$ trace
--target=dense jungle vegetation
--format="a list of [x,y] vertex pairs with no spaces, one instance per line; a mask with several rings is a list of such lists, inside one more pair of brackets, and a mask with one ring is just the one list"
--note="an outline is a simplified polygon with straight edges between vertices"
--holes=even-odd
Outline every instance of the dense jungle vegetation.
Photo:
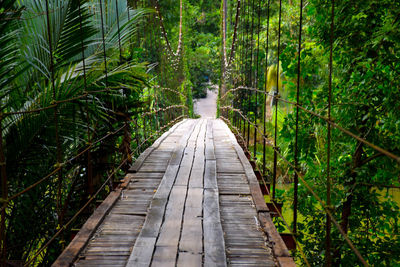
[[[332,60],[332,102],[331,115],[334,122],[358,136],[396,155],[400,154],[399,138],[400,134],[400,75],[400,1],[334,1],[333,55]],[[400,238],[399,231],[400,181],[398,159],[388,157],[360,140],[356,140],[336,127],[332,127],[330,156],[331,204],[328,208],[368,264],[375,266],[396,266],[400,264]],[[281,22],[279,26],[279,1],[250,1],[241,1],[241,18],[238,30],[239,42],[236,53],[236,61],[226,82],[228,89],[240,86],[255,87],[273,94],[277,87],[278,39],[279,43],[279,96],[285,100],[296,102],[300,0],[282,1]],[[298,145],[298,170],[312,190],[326,203],[327,179],[327,122],[320,117],[312,115],[308,110],[328,118],[330,41],[331,37],[331,1],[321,0],[303,1],[300,88],[299,103],[305,110],[299,108]],[[277,116],[272,98],[268,96],[265,105],[262,94],[242,90],[234,93],[220,105],[232,105],[259,127],[263,129],[263,114],[268,118],[265,126],[269,141],[274,142],[275,115],[278,122],[277,145],[282,156],[278,156],[277,173],[277,202],[283,202],[284,217],[293,229],[293,186],[294,172],[288,161],[293,164],[295,155],[296,106],[280,101]],[[296,238],[300,245],[295,253],[297,264],[319,266],[326,264],[326,214],[323,207],[300,178],[298,188],[298,221]],[[362,265],[336,226],[332,224],[331,237],[332,266],[351,266]],[[247,133],[246,122],[238,123],[239,113],[231,110],[228,115],[246,138],[250,139],[249,152],[256,146],[256,161],[262,170],[263,158],[262,140],[259,133],[257,142],[252,141],[254,137],[253,128]],[[234,28],[235,1],[228,1],[228,49],[231,44]],[[274,151],[270,144],[266,152],[267,178],[272,182]],[[275,219],[279,230],[289,232],[281,219]],[[258,37],[258,16],[260,16],[260,32]]]
[[[155,2],[100,0],[48,0],[0,0],[0,95],[1,147],[0,151],[1,171],[1,222],[2,258],[13,264],[27,263],[31,265],[49,266],[56,258],[100,202],[121,182],[125,172],[138,155],[164,131],[184,117],[192,116],[192,84],[185,55],[179,47],[179,4],[161,6],[161,14],[155,12]],[[171,38],[168,49],[166,39],[162,39],[159,17],[166,14],[164,23],[169,35],[176,34],[176,38]]]
[[[96,207],[122,179],[131,162],[166,129],[181,118],[193,116],[192,97],[203,97],[207,82],[226,85],[227,90],[240,86],[253,87],[273,94],[278,87],[281,97],[289,101],[296,101],[300,0],[282,0],[280,39],[279,37],[279,0],[242,0],[232,65],[222,81],[222,21],[223,1],[201,0],[183,0],[181,38],[179,1],[55,0],[0,0],[0,150],[2,223],[1,234],[5,233],[6,259],[17,264],[33,260],[32,265],[49,267]],[[335,4],[333,40],[332,119],[341,127],[396,155],[400,154],[400,2],[385,0],[337,0]],[[329,209],[366,261],[373,266],[396,266],[400,264],[400,170],[397,162],[332,126],[330,173],[332,181],[332,202]],[[303,13],[300,88],[300,105],[327,118],[328,103],[331,0],[304,0]],[[281,154],[290,162],[294,161],[296,107],[279,101],[277,115],[271,98],[252,92],[238,91],[219,101],[219,106],[231,105],[240,110],[262,130],[264,126],[269,140],[273,142],[276,116],[278,123],[277,143]],[[320,199],[326,200],[327,146],[327,122],[300,109],[298,133],[298,170]],[[293,253],[299,265],[323,266],[326,258],[325,238],[326,216],[324,208],[301,180],[299,184],[297,239],[299,246]],[[282,202],[285,219],[293,229],[293,168],[282,158],[278,158],[278,178],[277,201]],[[333,266],[355,266],[361,264],[334,224],[331,229]],[[231,53],[238,0],[227,0],[227,55]],[[250,152],[255,148],[257,165],[263,167],[263,142],[259,133],[255,143],[253,127],[247,134]],[[265,178],[272,182],[274,149],[267,145]],[[281,219],[275,218],[278,230],[288,232]],[[231,110],[228,114],[239,129],[237,114]],[[275,77],[278,72],[280,78],[279,87]]]

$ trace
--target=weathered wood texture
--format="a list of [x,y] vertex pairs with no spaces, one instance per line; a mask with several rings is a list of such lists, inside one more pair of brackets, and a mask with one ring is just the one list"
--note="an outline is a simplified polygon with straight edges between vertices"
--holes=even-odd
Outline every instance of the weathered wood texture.
[[[243,161],[235,146],[238,145],[235,139],[230,138],[231,133],[225,124],[222,121],[218,120],[214,122],[213,132],[215,145],[217,166],[217,179],[220,192],[219,200],[220,204],[220,214],[222,221],[222,226],[225,236],[225,242],[228,266],[276,266],[276,260],[271,249],[272,244],[268,239],[260,225],[258,218],[258,210],[251,187],[254,183],[253,177],[249,177],[253,171],[248,168],[250,164],[246,158],[247,164]],[[233,155],[237,155],[226,158],[226,154]]]
[[[275,266],[293,263],[269,216],[269,212],[262,197],[257,180],[248,161],[228,128],[221,120],[187,120],[174,127],[157,141],[139,157],[140,162],[135,164],[125,179],[124,186],[114,198],[105,201],[102,207],[79,233],[77,241],[63,253],[66,257],[59,258],[57,266],[68,266],[72,263],[78,266]],[[278,244],[275,250],[273,243]]]
[[[147,213],[147,209],[160,182],[163,176],[163,171],[159,169],[154,172],[139,172],[132,174],[128,174],[125,179],[124,186],[111,193],[96,210],[94,214],[88,220],[74,239],[59,257],[52,266],[69,266],[73,263],[77,266],[104,266],[108,265],[121,266],[125,266],[128,258],[131,253],[131,249],[141,229]],[[135,165],[140,167],[144,164],[153,164],[159,162],[161,166],[165,166],[164,162],[169,160],[171,156],[171,152],[177,142],[185,133],[185,128],[190,127],[195,124],[193,120],[184,120],[174,126],[160,137],[152,146],[137,159]]]

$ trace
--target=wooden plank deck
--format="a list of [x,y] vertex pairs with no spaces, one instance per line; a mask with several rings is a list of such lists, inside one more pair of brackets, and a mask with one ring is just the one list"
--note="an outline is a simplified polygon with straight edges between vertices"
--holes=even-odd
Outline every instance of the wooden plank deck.
[[[279,266],[282,261],[285,267],[295,265],[271,221],[252,169],[229,129],[221,120],[190,119],[179,123],[161,137],[139,157],[126,178],[126,186],[115,191],[104,202],[83,227],[76,237],[52,266],[142,266]],[[279,249],[273,249],[276,244]]]

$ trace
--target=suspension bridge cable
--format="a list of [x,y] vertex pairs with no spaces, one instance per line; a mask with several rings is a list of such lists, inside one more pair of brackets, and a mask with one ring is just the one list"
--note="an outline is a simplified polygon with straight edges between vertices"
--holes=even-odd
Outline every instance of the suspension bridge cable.
[[[268,63],[269,43],[269,36],[270,16],[270,0],[268,0],[267,5],[267,28],[266,32],[265,63],[265,84],[263,94],[263,102],[264,106],[263,113],[263,135],[265,138],[266,134],[266,126],[265,128],[266,122],[266,116],[267,96],[267,91],[268,77],[267,73],[268,69]],[[266,146],[265,139],[263,139],[263,176],[267,175],[266,174],[266,167],[265,169],[266,163]]]
[[[331,16],[330,35],[329,70],[328,93],[328,120],[331,121],[331,114],[332,92],[332,78],[333,60],[332,56],[333,52],[334,24],[334,0],[331,0]],[[326,182],[327,186],[326,195],[326,201],[328,209],[332,209],[331,204],[331,177],[330,173],[331,169],[330,163],[331,157],[331,125],[327,122],[327,171]],[[325,262],[326,266],[332,266],[331,243],[331,218],[326,214],[326,251]]]
[[[277,55],[277,71],[276,80],[277,82],[276,89],[274,93],[276,95],[280,94],[279,93],[279,87],[280,65],[280,48],[281,30],[281,26],[282,4],[282,0],[279,0],[279,15],[278,30],[278,34]],[[277,172],[277,154],[276,150],[274,150],[273,171],[273,182],[272,197],[274,201],[275,199],[276,186]],[[277,147],[278,124],[278,99],[275,99],[275,110],[274,131],[274,146]]]
[[238,87],[230,90],[223,96],[222,95],[221,100],[229,95],[227,94],[238,90],[251,90],[255,91],[258,90],[258,92],[272,97],[277,99],[280,101],[287,103],[304,111],[329,123],[333,127],[344,133],[349,136],[363,143],[371,148],[376,151],[383,154],[389,158],[393,159],[398,163],[400,163],[400,156],[397,155],[368,141],[364,138],[357,135],[351,132],[350,130],[346,129],[335,122],[334,119],[329,120],[329,118],[324,116],[323,115],[308,109],[300,104],[298,105],[294,102],[283,98],[279,96],[262,91],[255,88],[241,86]]
[[[297,70],[297,76],[296,99],[296,104],[299,105],[300,101],[300,81],[301,67],[302,35],[303,11],[303,0],[300,0],[299,15],[299,28],[298,47]],[[293,214],[293,231],[296,236],[297,233],[297,220],[298,198],[298,179],[297,172],[294,172],[294,191]],[[299,170],[298,147],[298,142],[299,120],[299,109],[300,108],[296,107],[296,118],[295,133],[294,156],[294,164],[297,171]]]
[[[255,81],[255,88],[258,88],[259,68],[259,52],[260,36],[261,16],[261,0],[259,0],[258,3],[258,16],[257,37],[257,45],[256,60]],[[254,117],[254,121],[257,125],[258,109],[258,93],[256,90],[255,94],[255,98]],[[254,141],[253,152],[254,158],[256,161],[257,155],[257,131],[254,127]]]
[[237,0],[237,3],[235,21],[234,30],[233,39],[231,47],[229,59],[227,64],[227,68],[230,68],[230,66],[234,57],[235,53],[236,43],[237,35],[237,31],[239,22],[240,14],[240,10],[241,0]]
[[[298,176],[307,189],[315,198],[319,202],[321,206],[324,210],[326,214],[328,214],[331,220],[342,235],[349,246],[363,264],[363,265],[368,266],[365,260],[360,253],[348,236],[341,227],[340,225],[334,217],[330,209],[322,199],[318,195],[304,178],[304,175],[297,171],[295,167],[286,157],[282,155],[278,148],[272,145],[273,150],[277,153],[277,155],[293,169],[293,171],[297,172]],[[246,120],[255,127],[258,127],[252,123],[249,118],[246,117],[240,110],[234,109],[229,106],[225,106],[220,108],[222,109],[226,108],[236,112],[245,120]],[[266,141],[270,143],[266,136],[262,136]]]
[[[274,210],[282,220],[285,226],[293,237],[293,239],[296,245],[299,249],[301,255],[305,262],[307,266],[311,266],[307,259],[303,250],[293,232],[293,231],[285,219],[277,206],[275,202],[272,202],[273,206],[274,206]],[[233,128],[234,127],[227,118],[223,117],[221,118],[229,125]],[[270,195],[270,191],[267,186],[264,179],[262,179],[262,181],[267,191],[268,195]],[[243,141],[243,143],[245,143],[243,138],[237,130],[235,126],[235,129],[239,136]]]

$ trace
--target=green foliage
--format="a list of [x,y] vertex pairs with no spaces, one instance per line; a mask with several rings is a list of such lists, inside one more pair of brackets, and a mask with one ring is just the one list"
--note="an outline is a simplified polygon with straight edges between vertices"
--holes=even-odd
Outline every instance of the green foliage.
[[[400,35],[398,17],[400,5],[391,1],[359,1],[351,3],[344,1],[335,2],[335,8],[333,101],[332,116],[342,127],[395,154],[400,154],[398,139],[400,129],[397,125],[400,117],[398,100],[400,84],[397,77],[400,72],[399,57]],[[400,263],[398,234],[399,224],[399,203],[377,191],[382,185],[398,185],[399,170],[397,163],[336,129],[332,133],[331,174],[333,181],[333,195],[334,215],[364,257],[371,265],[382,265],[391,266]],[[305,21],[302,53],[300,102],[308,109],[324,115],[327,114],[328,63],[330,40],[330,24],[326,22],[330,16],[330,1],[313,1],[305,9]],[[327,127],[325,122],[300,110],[299,132],[300,164],[306,180],[321,198],[325,200],[326,184],[326,171]],[[299,198],[300,212],[305,218],[299,226],[302,233],[300,239],[308,259],[312,265],[322,265],[324,261],[324,230],[325,219],[321,206],[304,187],[300,187]],[[296,63],[297,55],[295,34],[291,34],[291,26],[284,23],[283,34],[284,49],[281,57],[285,76],[294,81],[297,76]],[[352,266],[358,261],[355,255],[348,246],[334,225],[332,232],[333,244],[332,254],[335,265]],[[293,149],[295,116],[288,115],[284,122],[280,141],[289,144]],[[283,16],[287,19],[293,8],[285,4],[284,10],[290,12]],[[295,91],[291,89],[290,99],[295,100]],[[285,85],[295,87],[294,83]]]
[[219,51],[220,45],[219,28],[220,22],[219,3],[214,1],[207,0],[203,1],[188,1],[185,3],[187,15],[185,21],[187,31],[185,40],[186,46],[186,52],[188,64],[188,68],[192,85],[193,98],[206,97],[206,91],[208,83],[217,84],[218,82],[220,70],[219,71],[220,61]]
[[[175,69],[168,65],[166,56],[149,43],[151,31],[146,35],[142,27],[151,20],[153,10],[144,8],[128,9],[126,1],[102,0],[103,14],[104,44],[103,48],[102,19],[98,0],[49,0],[50,33],[48,27],[46,12],[46,1],[30,0],[0,0],[0,76],[1,112],[9,114],[1,119],[9,197],[41,180],[37,186],[9,202],[6,211],[7,259],[27,261],[79,210],[100,186],[111,172],[124,161],[129,161],[121,167],[125,171],[132,157],[137,156],[159,134],[158,129],[178,116],[188,113],[184,110],[172,109],[160,114],[157,110],[173,105],[187,105],[192,113],[192,99],[189,90],[191,81],[185,81],[181,64]],[[35,261],[34,265],[50,266],[70,239],[71,227],[67,228]],[[161,69],[173,74],[164,81],[182,95],[160,91],[155,85],[165,85],[160,82]],[[118,170],[96,199],[103,200],[112,189],[111,184],[120,180],[124,174],[123,170]],[[71,224],[72,228],[79,228],[95,208],[95,200],[81,216]],[[90,144],[92,184],[89,184],[88,154],[87,149]],[[58,166],[62,162],[62,170],[41,181]],[[156,112],[144,117],[142,112]]]
[[[340,126],[376,145],[396,155],[400,155],[399,137],[400,131],[399,81],[400,67],[400,3],[396,1],[335,1],[335,17],[333,54],[332,118]],[[400,169],[397,162],[333,127],[332,138],[330,175],[332,179],[332,211],[336,219],[365,259],[372,266],[396,266],[400,263],[399,250],[400,246],[399,231],[400,227],[398,189],[384,190],[385,186],[399,186]],[[304,1],[300,85],[300,103],[305,109],[327,117],[330,35],[331,0]],[[304,175],[304,179],[322,200],[326,201],[327,145],[327,122],[300,109],[298,140],[300,172]],[[299,186],[299,207],[298,240],[311,266],[325,265],[325,233],[326,215],[322,204],[317,200],[301,180]],[[296,102],[299,16],[299,0],[282,2],[282,17],[280,43],[280,65],[282,69],[280,97]],[[267,91],[272,87],[270,77],[265,77],[266,62],[270,71],[277,64],[278,43],[279,1],[271,1],[268,52],[266,56],[267,1],[263,2],[261,12],[260,54],[261,58],[257,83],[258,89],[263,90],[267,80]],[[269,140],[273,142],[274,134],[275,107],[270,111],[268,100],[267,105],[260,103],[260,94],[241,90],[229,95],[223,105],[232,105],[262,128],[262,113],[267,115],[266,131]],[[247,39],[250,32],[251,19],[244,20],[242,12],[242,26],[239,30],[239,45],[232,79],[234,86],[244,85],[254,87],[254,82],[250,80],[249,70],[255,71],[255,63],[250,67],[251,58]],[[296,109],[280,101],[278,111],[278,144],[281,154],[293,164],[295,140]],[[361,264],[336,227],[332,225],[332,248],[333,266],[353,266]],[[293,169],[278,156],[278,183],[293,181]],[[293,197],[293,186],[279,196],[284,200],[284,209],[292,209]],[[273,149],[267,148],[266,162],[268,178],[272,180]],[[298,263],[305,264],[298,250],[295,254]],[[259,143],[257,155],[262,157],[262,148]],[[254,119],[254,109],[259,113],[258,118]],[[258,40],[253,36],[253,45]],[[284,218],[291,223],[293,218]],[[248,7],[249,2],[242,3]],[[258,164],[263,161],[257,158]],[[228,38],[233,34],[229,31]]]

